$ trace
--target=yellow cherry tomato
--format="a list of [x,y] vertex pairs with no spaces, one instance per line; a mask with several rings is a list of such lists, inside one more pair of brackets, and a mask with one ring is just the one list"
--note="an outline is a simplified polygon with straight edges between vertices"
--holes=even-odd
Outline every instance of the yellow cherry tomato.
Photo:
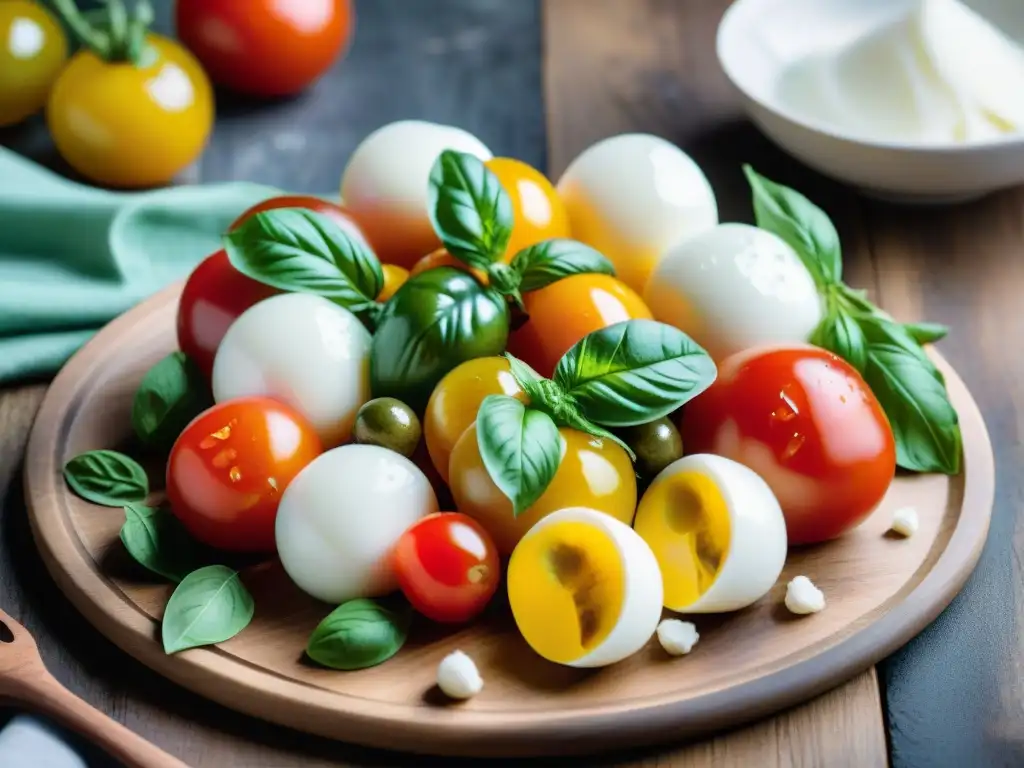
[[551,238],[568,238],[571,234],[568,214],[564,205],[553,185],[544,175],[532,167],[516,159],[499,157],[484,162],[490,171],[496,175],[502,186],[511,198],[514,218],[513,230],[503,259],[507,263],[522,249]]
[[42,108],[67,56],[67,41],[61,26],[40,4],[26,0],[0,0],[0,126],[14,125]]
[[566,507],[587,507],[607,514],[627,524],[631,524],[637,503],[637,489],[634,469],[626,452],[618,444],[569,428],[559,428],[565,447],[560,465],[550,485],[536,502],[518,516],[514,515],[511,503],[492,481],[484,465],[478,447],[475,423],[465,431],[454,446],[449,462],[449,483],[457,510],[475,518],[492,536],[502,555],[510,554],[524,534],[543,517]]
[[377,301],[384,302],[391,298],[395,293],[408,279],[410,275],[409,271],[402,267],[391,264],[383,264],[382,269],[384,276],[384,285],[380,293],[377,297]]
[[475,421],[480,405],[486,396],[493,394],[504,394],[526,402],[526,395],[512,376],[508,361],[502,357],[482,357],[463,362],[446,374],[434,389],[424,413],[423,426],[426,445],[432,462],[444,481],[448,482],[449,459],[455,444],[469,426]]
[[147,50],[138,65],[128,61],[107,61],[87,48],[74,55],[52,89],[47,108],[47,122],[59,152],[75,170],[98,183],[116,187],[148,187],[166,183],[201,154],[211,130],[214,112],[212,88],[198,61],[186,50],[172,40],[154,34],[146,35]]

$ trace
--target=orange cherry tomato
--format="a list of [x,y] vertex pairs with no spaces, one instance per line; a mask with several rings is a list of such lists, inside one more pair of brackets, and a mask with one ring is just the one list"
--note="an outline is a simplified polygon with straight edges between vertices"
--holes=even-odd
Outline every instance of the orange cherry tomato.
[[527,164],[512,158],[497,157],[485,162],[489,170],[496,175],[503,188],[511,198],[514,218],[513,230],[503,258],[507,264],[522,249],[548,239],[570,237],[570,225],[567,210],[550,181],[541,173]]
[[172,511],[196,540],[218,549],[251,552],[275,551],[275,520],[280,499],[288,485],[300,471],[322,452],[322,445],[313,426],[298,412],[275,400],[259,396],[226,401],[213,406],[193,420],[177,439],[169,456],[166,475],[167,495]]
[[391,264],[383,264],[382,269],[384,276],[384,286],[377,297],[377,301],[384,302],[391,298],[397,291],[410,277],[410,272],[402,267]]
[[487,285],[488,281],[486,274],[476,269],[471,268],[466,264],[453,256],[443,248],[439,248],[418,260],[413,266],[410,272],[410,278],[432,269],[445,266],[457,268],[470,273],[482,284]]
[[510,335],[508,351],[529,364],[542,376],[550,377],[561,357],[575,344],[588,334],[617,323],[634,319],[654,319],[643,300],[633,290],[617,279],[607,275],[593,273],[574,275],[557,281],[541,289],[524,294],[524,304],[529,320]]

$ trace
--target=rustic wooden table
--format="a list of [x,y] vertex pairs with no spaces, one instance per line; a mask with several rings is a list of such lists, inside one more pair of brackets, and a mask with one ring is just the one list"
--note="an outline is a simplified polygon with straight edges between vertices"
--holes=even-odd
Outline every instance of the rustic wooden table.
[[[184,181],[250,179],[297,191],[334,192],[347,155],[367,132],[392,119],[415,117],[453,123],[473,131],[500,154],[516,156],[558,175],[575,154],[597,139],[620,132],[643,131],[664,136],[688,150],[706,171],[719,197],[722,220],[751,221],[750,198],[739,168],[743,161],[805,192],[834,218],[843,239],[849,282],[869,289],[883,306],[903,320],[926,316],[955,329],[941,347],[981,404],[996,449],[998,490],[991,537],[977,571],[960,597],[927,631],[888,661],[827,695],[769,720],[695,744],[574,762],[579,765],[656,766],[912,766],[1015,765],[1024,762],[1024,683],[1018,673],[1024,654],[1019,628],[1024,518],[1020,513],[1024,481],[1013,469],[1020,465],[1024,362],[1015,355],[1024,327],[1024,313],[1016,309],[1024,286],[1024,189],[1009,191],[972,204],[938,210],[908,210],[871,202],[807,170],[778,151],[742,118],[737,101],[714,58],[714,34],[726,0],[361,0],[354,47],[309,94],[268,105],[224,97],[212,146]],[[8,387],[0,396],[0,603],[36,635],[46,663],[68,688],[194,766],[385,766],[411,764],[411,759],[317,739],[241,716],[178,688],[122,654],[79,616],[49,578],[31,541],[19,478],[25,440],[46,383]],[[60,168],[40,123],[0,134],[0,142]],[[169,0],[157,5],[161,25],[169,30]],[[455,765],[459,760],[415,760],[417,765]]]

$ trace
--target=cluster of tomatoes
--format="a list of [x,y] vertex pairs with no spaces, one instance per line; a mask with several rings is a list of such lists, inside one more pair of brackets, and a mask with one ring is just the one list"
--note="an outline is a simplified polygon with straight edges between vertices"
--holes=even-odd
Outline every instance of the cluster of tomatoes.
[[58,151],[77,172],[95,182],[114,187],[137,188],[165,184],[200,155],[210,135],[214,114],[214,96],[210,81],[239,92],[261,96],[285,96],[301,91],[330,67],[350,39],[353,18],[349,0],[306,0],[284,3],[267,0],[241,3],[230,0],[176,0],[177,41],[148,31],[153,11],[141,0],[130,15],[121,0],[112,0],[100,13],[81,13],[73,0],[55,0],[54,7],[83,47],[69,58],[68,39],[60,22],[36,0],[5,0],[0,5],[0,126],[14,125],[45,107],[48,126]]

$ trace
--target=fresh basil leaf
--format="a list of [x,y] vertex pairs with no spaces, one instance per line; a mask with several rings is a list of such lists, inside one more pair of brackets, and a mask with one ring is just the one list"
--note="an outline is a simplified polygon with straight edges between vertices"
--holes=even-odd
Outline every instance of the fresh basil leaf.
[[251,595],[241,582],[237,571],[222,565],[209,565],[189,573],[174,590],[166,606],[162,623],[162,641],[166,653],[170,654],[190,648],[223,642],[238,634],[250,623],[254,612],[254,602]]
[[842,276],[841,246],[837,231],[828,216],[818,207],[797,191],[771,181],[755,172],[751,166],[745,164],[743,168],[753,193],[753,204],[757,226],[774,233],[793,247],[820,287],[841,281]]
[[136,434],[144,444],[163,450],[169,450],[174,442],[190,421],[214,403],[209,387],[197,366],[180,351],[175,351],[160,361],[147,372],[134,396],[132,411],[132,423]]
[[717,376],[716,366],[706,351],[680,330],[665,324],[648,320],[629,320],[592,332],[571,348],[560,360],[554,372],[554,380],[572,397],[584,416],[595,423],[610,427],[634,426],[667,415],[708,388]]
[[571,275],[586,273],[616,274],[611,261],[596,250],[576,240],[557,238],[547,240],[528,247],[516,254],[511,263],[512,268],[523,277],[519,288],[523,291],[536,290]]
[[866,340],[857,319],[851,314],[841,309],[833,309],[815,330],[810,339],[811,343],[829,350],[848,362],[861,373],[865,370],[867,353]]
[[906,323],[902,324],[904,331],[919,344],[926,344],[938,342],[947,336],[949,328],[942,324],[926,322],[919,322],[917,323]]
[[168,511],[133,503],[124,506],[126,518],[120,532],[120,538],[129,554],[140,564],[152,572],[176,583],[180,582],[191,572],[202,564],[202,549],[188,534],[178,519]]
[[375,666],[394,656],[406,641],[413,614],[408,604],[390,605],[380,601],[360,598],[346,602],[325,617],[310,636],[305,653],[314,661],[329,668],[341,670],[355,670]]
[[435,161],[429,177],[428,209],[433,228],[449,253],[472,267],[484,270],[503,256],[512,232],[513,212],[511,200],[496,175],[489,170],[479,158],[467,153],[445,150]]
[[393,396],[421,414],[436,384],[446,373],[462,362],[479,357],[501,355],[508,340],[509,320],[507,304],[499,294],[484,287],[465,271],[451,267],[440,267],[420,274],[408,280],[384,307],[371,343],[370,367],[371,389],[374,397]]
[[478,445],[484,465],[493,482],[512,503],[515,517],[525,511],[544,493],[558,469],[562,455],[562,439],[552,418],[546,413],[528,408],[517,399],[503,395],[489,395],[482,401],[477,418],[477,430]]
[[88,501],[105,506],[121,507],[128,503],[144,501],[149,492],[149,482],[144,469],[133,459],[117,451],[101,449],[82,453],[66,462],[63,472],[66,482],[77,495]]
[[915,353],[913,343],[907,344],[905,331],[897,324],[876,318],[861,318],[861,327],[867,342],[867,357],[864,378],[881,404],[889,420],[896,442],[897,464],[904,469],[922,472],[940,472],[952,475],[960,472],[962,440],[957,414],[949,399],[941,377],[933,364]]
[[283,290],[321,295],[357,314],[371,313],[376,309],[375,299],[383,287],[383,273],[378,259],[368,247],[328,217],[306,209],[281,208],[258,213],[223,238],[230,263],[242,273],[258,281]]

